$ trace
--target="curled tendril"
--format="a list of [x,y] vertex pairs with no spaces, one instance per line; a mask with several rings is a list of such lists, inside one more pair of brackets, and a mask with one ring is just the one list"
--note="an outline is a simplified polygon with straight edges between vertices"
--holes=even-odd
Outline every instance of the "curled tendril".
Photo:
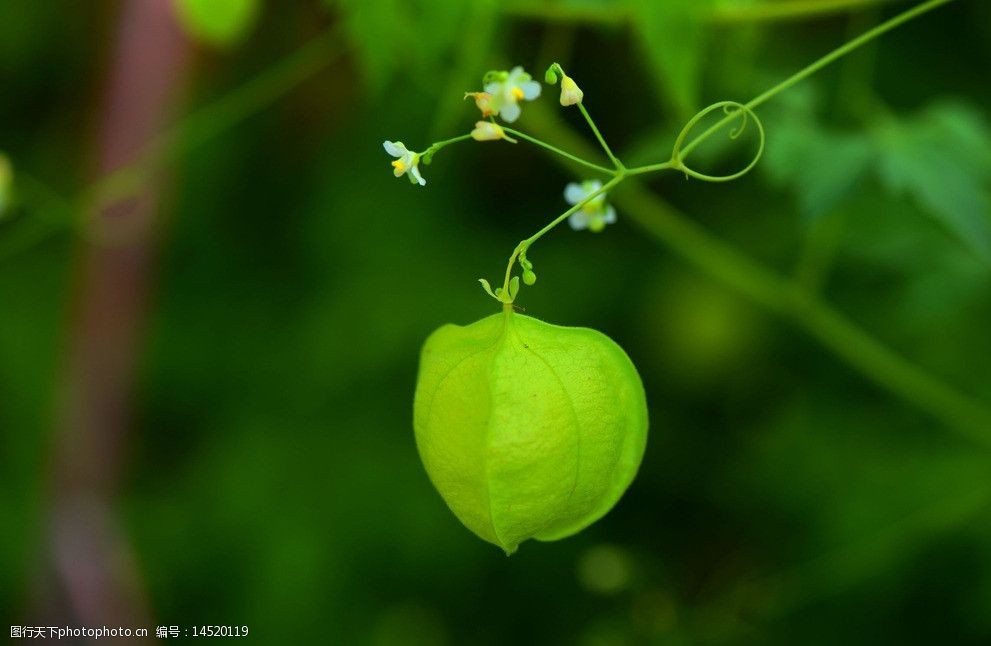
[[[742,117],[740,125],[730,131],[729,138],[736,140],[745,130],[749,120],[748,111],[744,110],[742,113]],[[723,106],[724,113],[729,117],[732,113],[733,109],[731,105],[729,104]]]
[[[673,146],[671,159],[673,168],[680,170],[687,175],[701,180],[713,182],[722,182],[734,180],[748,173],[759,161],[763,153],[765,142],[765,133],[762,122],[753,110],[746,105],[733,101],[720,101],[701,110],[692,117],[681,130]],[[698,122],[710,113],[721,108],[728,117],[741,115],[741,124],[729,132],[730,139],[736,139],[743,133],[748,123],[748,118],[752,118],[758,130],[759,142],[758,148],[752,160],[741,170],[733,174],[722,176],[714,176],[701,173],[685,165],[681,158],[682,152],[682,146],[687,135]],[[696,141],[706,137],[724,124],[718,123],[701,135]]]

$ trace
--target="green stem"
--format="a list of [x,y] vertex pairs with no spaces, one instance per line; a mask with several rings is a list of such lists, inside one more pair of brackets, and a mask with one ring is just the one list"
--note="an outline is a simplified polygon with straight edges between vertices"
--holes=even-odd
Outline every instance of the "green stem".
[[[991,412],[985,404],[959,392],[899,355],[792,280],[783,278],[706,233],[704,229],[656,198],[634,181],[617,200],[628,214],[650,233],[715,277],[772,310],[792,320],[855,369],[879,385],[944,422],[972,441],[991,448]],[[929,0],[868,31],[813,63],[744,105],[748,112],[839,58],[909,20],[953,0]],[[739,110],[728,115],[680,150],[672,160],[627,171],[619,164],[613,178],[600,189],[556,218],[537,233],[517,245],[507,266],[503,289],[508,290],[512,269],[517,259],[532,243],[596,196],[618,185],[630,176],[673,167],[705,138],[740,116]],[[580,150],[588,146],[579,139],[571,136],[573,148]],[[590,124],[605,149],[609,152],[589,117]],[[569,138],[567,131],[556,133],[559,138]],[[541,113],[534,109],[532,119]]]
[[[893,351],[819,298],[792,280],[784,278],[709,234],[692,220],[655,196],[637,180],[624,182],[623,190],[613,193],[613,202],[647,232],[705,272],[758,303],[792,321],[862,375],[903,400],[934,417],[972,441],[991,447],[991,411],[986,404],[959,392]],[[580,137],[557,124],[547,110],[533,109],[529,116],[530,122],[543,134],[567,143],[568,147],[582,154],[590,154],[591,146]],[[624,181],[642,169],[631,169],[613,179],[603,190]],[[523,241],[511,257],[512,262],[529,241]],[[557,218],[548,228],[564,218]]]
[[537,145],[579,164],[605,174],[611,175],[615,175],[616,171],[594,163],[572,154],[532,136],[515,129],[502,125],[502,129],[506,132],[521,139],[525,140]]
[[437,152],[447,146],[458,142],[467,140],[472,138],[471,134],[464,134],[444,140],[433,143],[422,153],[420,153],[422,157],[426,157],[428,160]]
[[760,22],[787,19],[813,17],[830,13],[836,13],[891,3],[899,0],[789,0],[783,1],[779,0],[774,2],[761,2],[753,4],[726,4],[715,8],[708,17],[715,22],[733,23],[740,22]]
[[344,49],[338,28],[332,28],[303,45],[258,75],[219,99],[193,112],[148,145],[133,163],[105,175],[83,190],[73,199],[54,205],[53,210],[61,211],[67,216],[37,232],[30,240],[30,245],[23,244],[0,248],[0,261],[40,242],[67,226],[75,223],[72,215],[87,209],[92,211],[129,195],[142,185],[148,174],[155,166],[178,154],[192,149],[228,130],[286,94],[332,62]]
[[814,73],[854,50],[881,36],[902,24],[954,0],[929,0],[916,6],[865,32],[856,38],[839,47],[777,85],[748,102],[746,106],[752,109],[762,104],[777,94],[789,88]]
[[280,98],[323,69],[345,49],[340,27],[333,27],[313,38],[245,83],[219,99],[195,111],[166,132],[151,148],[151,155],[174,155],[200,144],[231,128]]
[[[701,19],[715,23],[755,22],[788,19],[800,19],[832,13],[857,10],[861,8],[896,2],[902,0],[765,0],[757,3],[747,3],[741,6],[727,2],[716,5]],[[511,16],[563,23],[583,23],[612,26],[619,25],[636,19],[637,13],[634,1],[622,3],[537,3],[530,0],[513,0],[502,5],[504,13]]]
[[834,259],[841,241],[847,217],[845,211],[832,211],[819,218],[812,226],[806,238],[805,247],[797,263],[794,271],[795,281],[803,287],[808,293],[815,293],[820,290],[828,275],[830,266]]
[[669,160],[669,161],[627,169],[625,174],[628,176],[632,176],[669,169],[673,167],[673,162]]
[[582,208],[592,200],[611,189],[624,180],[624,173],[615,176],[597,190],[591,193],[561,214],[533,235],[519,243],[512,253],[508,262],[504,280],[503,289],[504,293],[508,293],[509,283],[511,279],[512,270],[519,255],[527,250],[533,243],[570,216]]
[[[584,106],[578,102],[579,108],[599,143],[616,167],[616,171],[609,171],[517,130],[504,128],[508,132],[543,147],[564,157],[613,175],[607,184],[556,218],[534,235],[518,244],[511,255],[506,269],[503,290],[507,292],[515,261],[532,243],[579,209],[591,199],[618,185],[629,176],[674,168],[696,177],[710,181],[724,181],[736,178],[749,171],[760,157],[764,144],[763,129],[753,109],[834,61],[911,19],[953,0],[929,0],[869,30],[826,55],[747,103],[719,102],[698,113],[679,134],[670,160],[627,170],[612,152]],[[898,365],[899,358],[866,335],[857,336],[858,328],[838,324],[836,319],[821,315],[806,323],[810,331],[830,330],[823,342],[843,337],[863,353],[845,357],[856,366],[864,355],[873,356],[873,362],[860,366],[866,372],[873,370],[875,379],[904,394],[911,392],[922,395],[927,391],[930,409],[939,414],[949,415],[951,411],[967,409],[965,400],[954,400],[954,390],[938,393],[939,382],[927,383],[923,371],[910,376],[911,364]],[[683,158],[709,136],[737,118],[745,118],[748,114],[753,116],[760,131],[760,149],[754,159],[744,170],[725,177],[712,177],[695,172],[682,165]],[[684,147],[681,142],[696,121],[713,109],[724,105],[739,106]],[[772,294],[776,297],[807,298],[807,294],[790,282],[768,290],[769,285],[750,285],[756,295]],[[991,415],[978,406],[970,406],[968,418],[991,422]],[[819,308],[802,304],[790,306],[794,313],[820,312]],[[566,72],[555,62],[550,68],[564,77]],[[843,347],[838,345],[833,349],[842,354]]]
[[[871,29],[827,54],[745,104],[746,108],[753,110],[779,93],[791,87],[838,59],[908,21],[954,0],[928,0]],[[741,116],[738,110],[729,114],[702,133],[691,142],[682,148],[681,156],[685,157],[707,138]]]
[[879,385],[937,418],[975,442],[991,448],[991,411],[982,403],[958,392],[899,355],[792,280],[781,277],[711,236],[684,215],[659,200],[640,186],[629,185],[612,200],[649,233],[672,248],[711,275],[772,310],[792,320],[847,363]]
[[603,137],[583,104],[580,101],[577,106],[605,152],[614,165],[617,171],[621,172],[626,168],[619,160],[613,153]]
[[135,162],[103,177],[84,193],[83,203],[94,203],[98,206],[118,200],[129,190],[133,190],[141,186],[149,171],[159,164],[199,145],[226,131],[275,101],[321,70],[343,50],[339,28],[333,28],[314,38],[246,83],[217,100],[191,113],[146,146]]
[[16,176],[17,197],[27,217],[23,217],[11,225],[0,238],[0,259],[5,259],[33,247],[47,239],[67,222],[72,222],[78,211],[72,202],[40,180],[20,170]]

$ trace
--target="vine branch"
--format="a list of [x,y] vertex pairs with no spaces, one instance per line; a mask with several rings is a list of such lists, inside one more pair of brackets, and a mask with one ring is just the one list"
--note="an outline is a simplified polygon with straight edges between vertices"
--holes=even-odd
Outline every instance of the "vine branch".
[[[792,279],[781,276],[711,235],[690,218],[656,196],[634,177],[627,177],[621,190],[614,192],[613,199],[634,222],[650,235],[665,244],[695,266],[755,302],[792,321],[849,365],[874,383],[961,433],[965,438],[991,448],[991,410],[984,404],[956,390],[897,353]],[[592,149],[588,143],[554,118],[548,110],[536,106],[529,112],[529,124],[539,133],[568,143],[569,147],[582,153]]]

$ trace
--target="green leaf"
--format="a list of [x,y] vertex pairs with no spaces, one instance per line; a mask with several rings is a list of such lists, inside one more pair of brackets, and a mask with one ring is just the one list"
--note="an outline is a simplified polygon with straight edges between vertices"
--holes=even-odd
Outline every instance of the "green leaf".
[[991,262],[991,133],[981,114],[965,104],[944,101],[933,104],[916,114],[905,117],[886,116],[866,132],[836,129],[818,123],[810,108],[798,105],[776,120],[771,118],[769,142],[764,158],[764,167],[774,181],[794,188],[802,215],[811,218],[820,217],[849,197],[862,179],[875,173],[889,196],[905,196],[987,265]]
[[[436,90],[438,74],[449,71],[451,51],[461,42],[473,43],[479,35],[465,30],[466,25],[472,25],[475,21],[469,15],[471,11],[484,16],[493,3],[489,0],[481,2],[435,2],[428,0],[325,0],[325,4],[342,10],[349,40],[356,53],[365,80],[373,93],[383,93],[399,74],[414,78]],[[460,107],[460,93],[466,88],[460,87],[451,104]]]
[[365,78],[373,91],[382,91],[406,56],[411,56],[414,44],[412,40],[416,30],[410,28],[412,21],[407,4],[399,0],[339,0],[344,14],[345,26]]
[[633,3],[632,23],[643,53],[644,58],[657,86],[663,93],[665,101],[674,109],[680,118],[687,119],[697,110],[704,43],[704,30],[703,19],[710,2],[706,0],[646,0]]
[[493,290],[488,280],[482,278],[478,279],[486,293],[496,300],[500,300],[498,296]]
[[883,183],[891,193],[908,196],[986,263],[991,263],[991,200],[988,193],[991,188],[991,138],[987,125],[978,113],[963,104],[943,102],[932,105],[913,117],[882,122],[877,129],[879,152],[878,172]]
[[464,327],[447,324],[433,333],[423,347],[414,404],[414,426],[418,450],[430,479],[454,514],[475,534],[512,554],[524,539],[555,540],[574,534],[603,516],[613,507],[634,478],[643,455],[647,431],[646,397],[637,371],[623,350],[605,335],[591,329],[554,326],[507,310]]
[[792,121],[781,124],[773,129],[773,145],[768,146],[764,156],[765,169],[778,184],[790,185],[795,189],[802,216],[811,219],[818,218],[836,207],[852,190],[863,175],[872,156],[871,143],[861,135],[826,130],[806,121]]
[[768,108],[766,119],[769,124],[768,142],[762,161],[763,169],[775,184],[791,187],[795,191],[801,214],[809,223],[829,213],[847,198],[865,175],[874,150],[872,141],[861,131],[844,131],[821,123],[815,113],[815,106],[821,101],[815,85],[809,84],[797,87],[782,95],[777,105]]
[[173,0],[182,25],[193,38],[211,45],[222,47],[229,47],[243,40],[255,24],[261,9],[261,0]]

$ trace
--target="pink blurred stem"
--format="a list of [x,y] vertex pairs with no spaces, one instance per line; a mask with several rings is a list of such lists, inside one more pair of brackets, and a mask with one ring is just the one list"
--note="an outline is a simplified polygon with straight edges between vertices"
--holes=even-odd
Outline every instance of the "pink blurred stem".
[[[116,489],[132,423],[132,401],[136,359],[139,355],[156,240],[156,221],[162,177],[155,173],[135,194],[95,211],[79,244],[74,276],[73,295],[57,419],[50,546],[55,580],[44,619],[74,626],[102,626],[149,627],[149,613],[141,577],[126,536],[116,518]],[[190,57],[190,45],[178,27],[170,0],[129,0],[123,3],[98,130],[97,169],[101,177],[132,162],[164,125]]]

